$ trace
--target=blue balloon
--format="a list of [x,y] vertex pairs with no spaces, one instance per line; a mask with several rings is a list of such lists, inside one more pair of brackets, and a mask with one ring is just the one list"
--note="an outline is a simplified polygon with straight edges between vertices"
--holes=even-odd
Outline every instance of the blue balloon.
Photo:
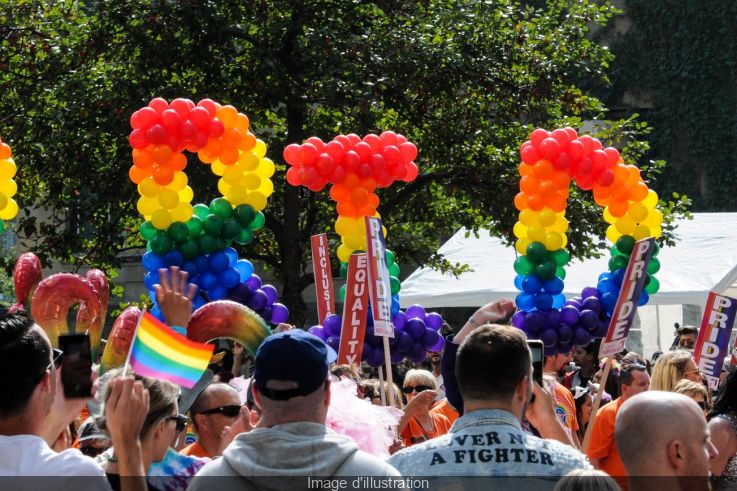
[[234,287],[239,284],[240,279],[240,275],[235,268],[228,268],[219,275],[218,281],[221,286],[227,289]]
[[228,255],[224,252],[221,251],[211,254],[209,258],[209,263],[211,271],[215,273],[220,273],[224,271],[228,268],[229,260]]
[[197,294],[193,300],[193,309],[197,309],[201,307],[207,303],[206,301],[201,295]]
[[521,275],[516,275],[514,279],[514,284],[517,289],[522,292],[523,291],[523,282],[526,277],[527,276]]
[[148,252],[143,255],[142,260],[142,266],[148,271],[158,271],[158,269],[165,267],[163,257],[158,255],[153,252]]
[[156,292],[153,290],[149,290],[148,293],[149,297],[154,304],[154,305],[158,305],[157,304]]
[[617,289],[618,291],[621,287],[624,279],[625,272],[624,268],[620,268],[613,272],[613,279],[615,283],[617,285]]
[[535,307],[539,310],[546,310],[551,308],[553,303],[553,298],[549,293],[541,292],[534,296],[534,303]]
[[147,289],[150,290],[154,290],[154,285],[158,284],[159,280],[159,276],[157,272],[148,272],[144,277],[144,283]]
[[253,264],[248,260],[238,260],[235,265],[235,269],[239,272],[240,278],[240,283],[246,282],[250,279],[253,273],[254,269]]
[[543,282],[543,287],[546,293],[554,296],[559,294],[563,291],[564,283],[561,279],[555,276],[551,279]]
[[150,310],[151,315],[152,315],[162,322],[166,322],[163,313],[160,308],[156,305]]
[[649,299],[649,294],[643,289],[640,295],[638,302],[638,306],[642,306],[648,303]]
[[199,285],[201,289],[209,292],[211,290],[218,286],[218,277],[214,274],[210,272],[207,272],[199,276]]
[[535,294],[539,293],[542,287],[542,282],[534,275],[530,275],[523,280],[522,285],[524,292],[530,294]]
[[516,297],[515,302],[519,309],[523,311],[527,311],[532,310],[535,306],[535,297],[527,293],[521,293]]
[[553,303],[552,307],[555,309],[562,309],[565,304],[565,295],[561,294],[559,294],[553,296]]
[[602,295],[606,293],[616,293],[620,290],[616,283],[612,278],[608,280],[598,282],[597,288],[601,291]]
[[199,255],[195,260],[195,262],[197,266],[198,272],[201,274],[208,272],[210,268],[209,263],[209,261],[207,257],[203,255]]
[[398,300],[392,299],[391,311],[392,317],[396,316],[400,309],[400,304]]
[[617,294],[613,292],[606,292],[602,294],[600,301],[601,305],[608,314],[612,313],[616,305],[617,299]]
[[609,272],[605,272],[601,274],[600,274],[598,278],[598,282],[607,281],[609,281],[613,279],[612,274]]
[[184,261],[182,254],[178,251],[172,250],[165,255],[164,260],[165,267],[177,266],[181,266]]
[[229,267],[235,267],[235,265],[239,258],[237,252],[234,248],[230,247],[229,247],[224,250],[224,253],[228,256],[229,260]]
[[227,289],[220,285],[219,285],[212,289],[207,292],[208,297],[211,301],[225,299],[227,296]]
[[196,263],[192,261],[185,261],[181,266],[181,270],[187,272],[189,276],[190,282],[192,278],[194,278],[198,273],[198,271]]

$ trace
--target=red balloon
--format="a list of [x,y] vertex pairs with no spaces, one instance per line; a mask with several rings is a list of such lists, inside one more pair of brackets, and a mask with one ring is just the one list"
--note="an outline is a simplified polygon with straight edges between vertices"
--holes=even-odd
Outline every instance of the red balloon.
[[212,138],[219,138],[224,134],[225,130],[224,124],[218,119],[214,118],[208,123],[207,130],[208,136]]
[[522,159],[525,163],[532,164],[536,163],[541,158],[539,153],[534,146],[530,145],[523,150],[521,152]]
[[571,164],[571,160],[567,153],[561,153],[557,158],[552,161],[553,167],[558,170],[564,171],[568,170]]
[[[386,145],[382,153],[387,162],[392,163],[397,162],[401,160],[401,156],[399,148],[393,145]],[[404,162],[407,163],[409,162]]]
[[373,153],[380,153],[384,146],[379,136],[375,134],[369,134],[363,137],[363,141],[369,145]]
[[195,125],[191,121],[187,120],[181,124],[180,133],[181,137],[184,141],[188,141],[192,140],[195,136],[197,132]]
[[181,125],[181,119],[176,111],[172,109],[167,109],[161,113],[161,123],[167,130],[174,131],[178,131]]
[[195,136],[193,140],[193,144],[197,149],[197,151],[202,148],[203,148],[207,145],[208,139],[207,134],[201,131],[198,131]]
[[206,129],[211,119],[212,119],[209,113],[206,108],[200,107],[196,107],[191,109],[189,113],[189,120],[200,130]]
[[371,147],[365,142],[361,141],[354,145],[353,149],[359,156],[362,162],[367,162],[371,154]]
[[584,147],[584,154],[588,155],[589,154],[594,151],[594,140],[591,136],[587,135],[586,135],[579,137],[578,141],[582,143]]
[[319,172],[323,176],[329,176],[332,172],[335,166],[334,159],[326,153],[322,153],[318,158],[316,166]]
[[380,154],[373,154],[370,158],[369,163],[372,169],[373,173],[377,174],[383,171],[386,165],[385,158]]
[[361,141],[361,138],[357,135],[353,133],[346,135],[349,139],[352,144],[353,146]]
[[596,138],[592,138],[593,144],[593,149],[596,150],[601,150],[603,147],[602,143],[597,139]]
[[578,176],[588,175],[592,173],[593,164],[590,158],[586,157],[581,160],[578,166],[578,173],[577,171]]
[[[168,135],[166,142],[167,145],[171,148],[173,152],[179,152],[181,149],[181,141],[177,134],[172,133]],[[183,168],[182,169],[178,169],[178,170],[182,170]]]
[[134,129],[129,136],[129,142],[133,148],[138,149],[143,149],[147,147],[149,143],[146,137],[146,133],[141,129]]
[[293,186],[300,186],[300,179],[299,172],[298,168],[294,167],[290,167],[286,173],[286,179],[289,184]]
[[305,143],[300,146],[300,157],[302,162],[306,165],[310,165],[314,164],[319,154],[318,153],[316,147],[309,143]]
[[520,158],[522,158],[522,155],[525,149],[531,146],[531,142],[528,140],[527,139],[520,147]]
[[341,166],[336,166],[333,170],[330,176],[329,181],[336,184],[340,184],[345,180],[346,174],[345,170]]
[[210,118],[214,118],[217,112],[218,108],[218,104],[214,101],[210,99],[204,99],[198,102],[197,106],[202,107],[206,109],[208,113]]
[[594,180],[593,175],[589,174],[584,175],[580,175],[576,177],[576,182],[582,190],[590,190],[593,188]]
[[409,162],[411,163],[406,164],[405,168],[406,170],[406,174],[403,179],[404,181],[409,182],[413,181],[417,176],[418,174],[418,169],[417,165],[413,162]]
[[299,168],[298,172],[300,180],[305,186],[309,186],[314,183],[318,176],[316,170],[311,166],[304,166]]
[[404,143],[408,141],[406,137],[405,136],[400,134],[396,134],[397,138],[397,140],[396,145],[399,146]]
[[183,120],[188,118],[189,112],[191,108],[195,107],[194,103],[187,99],[179,98],[173,100],[170,104],[171,109],[177,112],[178,116]]
[[367,163],[362,163],[359,168],[358,173],[360,178],[364,179],[369,177],[374,174],[373,173],[372,166]]
[[537,128],[531,133],[530,138],[531,143],[535,148],[539,147],[543,140],[549,137],[551,135],[547,131],[541,128]]
[[343,145],[344,149],[347,150],[351,149],[353,145],[353,143],[351,139],[344,135],[339,135],[334,138],[334,142],[335,141]]
[[576,161],[582,159],[586,152],[584,144],[578,140],[574,140],[569,143],[568,152],[572,160]]
[[140,128],[145,129],[158,122],[159,116],[157,112],[153,109],[149,107],[145,107],[137,111],[140,124]]
[[607,167],[610,168],[617,164],[620,158],[620,152],[615,148],[611,147],[607,147],[602,151],[606,153],[608,161],[607,163]]
[[398,146],[397,138],[397,134],[392,131],[384,131],[380,136],[381,142],[386,146],[390,145],[393,146]]
[[604,187],[608,187],[614,182],[615,176],[613,171],[609,169],[606,169],[598,175],[596,180],[598,184]]
[[325,152],[332,157],[335,161],[339,161],[345,153],[345,148],[343,144],[335,140],[328,143],[325,147]]
[[130,117],[130,120],[129,120],[131,128],[136,129],[140,128],[141,127],[141,123],[139,115],[139,111],[135,111]]
[[289,145],[284,149],[283,153],[283,157],[286,162],[291,165],[296,165],[300,163],[300,145],[294,143]]
[[311,144],[316,148],[319,153],[323,153],[325,150],[325,143],[318,137],[314,136],[307,139],[306,142]]
[[557,129],[552,132],[552,136],[558,143],[560,148],[563,149],[567,147],[571,139],[567,131],[563,129]]
[[546,160],[551,160],[558,156],[560,152],[560,147],[557,141],[553,138],[546,138],[540,143],[539,148],[541,154]]
[[608,157],[606,153],[602,150],[595,150],[591,156],[591,160],[593,164],[592,171],[594,175],[598,174],[607,167]]
[[378,174],[377,179],[377,187],[387,187],[393,183],[394,179],[391,173],[385,170]]
[[353,150],[349,150],[345,155],[343,164],[346,170],[351,171],[356,171],[361,163],[361,160],[358,154]]
[[577,131],[574,129],[570,127],[567,127],[563,129],[568,133],[570,142],[571,141],[576,140],[578,137]]
[[146,136],[149,142],[155,145],[163,144],[167,139],[167,131],[162,125],[158,124],[153,124],[146,132]]
[[150,101],[148,105],[150,108],[154,109],[157,113],[161,113],[166,110],[169,109],[169,105],[165,99],[161,98],[155,98]]

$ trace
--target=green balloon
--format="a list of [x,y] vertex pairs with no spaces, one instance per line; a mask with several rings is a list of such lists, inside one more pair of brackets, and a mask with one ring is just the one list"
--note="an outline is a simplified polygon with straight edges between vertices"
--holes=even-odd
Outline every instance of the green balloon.
[[150,221],[144,221],[140,228],[140,233],[143,239],[148,241],[152,239],[157,235],[158,231],[153,225]]
[[169,236],[173,242],[178,243],[187,240],[189,237],[189,228],[185,223],[181,222],[175,222],[170,225],[167,232]]
[[197,243],[202,254],[210,254],[216,250],[216,242],[215,238],[207,234],[203,234],[197,238]]
[[627,235],[623,235],[616,241],[615,245],[619,251],[625,255],[629,256],[632,252],[635,243],[635,239],[631,236]]
[[149,240],[146,244],[146,251],[148,252],[152,252],[151,242]]
[[0,220],[0,232],[3,232],[5,229],[5,221],[1,219]]
[[165,232],[161,231],[152,238],[150,242],[152,251],[158,254],[166,254],[172,248],[172,244],[168,236]]
[[650,261],[647,268],[648,273],[653,274],[657,273],[660,269],[660,260],[655,257],[651,257]]
[[400,269],[397,263],[395,261],[389,268],[389,272],[391,276],[394,276],[399,277],[400,273]]
[[555,276],[556,268],[555,264],[550,260],[545,260],[545,261],[535,266],[534,271],[537,276],[543,280],[547,280],[551,279]]
[[253,220],[249,226],[251,230],[256,231],[260,230],[264,226],[265,222],[265,217],[262,212],[257,212]]
[[227,199],[220,197],[222,198],[216,198],[211,201],[209,208],[210,212],[218,216],[223,219],[226,219],[231,217],[233,213],[233,208],[230,203]]
[[255,209],[251,206],[247,204],[241,204],[236,207],[233,211],[233,218],[238,221],[239,224],[244,227],[248,227],[254,219],[256,215]]
[[626,268],[628,263],[628,258],[621,255],[616,255],[618,256],[611,257],[608,264],[610,272],[613,272],[619,269]]
[[543,243],[537,242],[533,242],[526,248],[526,256],[532,263],[537,264],[543,263],[547,257],[547,252]]
[[566,277],[566,272],[564,268],[559,266],[557,266],[555,271],[555,275],[562,280],[564,280]]
[[645,286],[645,290],[646,290],[648,294],[653,294],[658,292],[659,290],[660,285],[658,280],[653,276],[651,276],[650,282]]
[[222,237],[228,240],[232,240],[237,238],[240,234],[242,228],[240,224],[233,218],[229,218],[224,222],[222,230]]
[[201,234],[203,230],[203,223],[201,219],[197,216],[193,216],[186,224],[189,231],[189,237],[195,238]]
[[203,227],[206,234],[216,237],[221,235],[224,221],[219,216],[214,214],[210,214],[204,221]]
[[387,249],[386,252],[385,256],[386,260],[388,266],[395,264],[395,256],[393,252],[393,251]]
[[556,265],[562,267],[566,265],[570,260],[570,256],[567,250],[563,249],[558,249],[550,254],[551,258]]
[[188,239],[178,245],[178,249],[186,260],[193,260],[199,255],[200,251],[196,241]]
[[343,285],[339,290],[339,299],[344,302],[345,301],[346,293],[346,289],[347,289],[346,285]]
[[399,279],[398,278],[394,276],[390,276],[390,287],[392,295],[394,295],[398,294],[401,288],[401,284]]
[[514,269],[518,274],[523,275],[529,275],[532,271],[535,265],[525,256],[521,256],[514,260]]
[[224,238],[220,237],[214,237],[215,243],[213,252],[221,251],[225,250],[228,246],[227,242]]
[[340,265],[340,277],[344,279],[347,279],[347,275],[348,263],[345,263],[341,262]]
[[199,203],[201,204],[196,204],[193,208],[194,215],[200,218],[200,220],[205,220],[210,213],[209,207],[207,205],[203,204]]
[[655,242],[654,240],[653,249],[653,256],[657,256],[658,255],[661,248],[656,240]]
[[250,243],[253,239],[253,233],[249,228],[245,227],[241,229],[238,237],[235,239],[238,244],[242,245],[246,245]]

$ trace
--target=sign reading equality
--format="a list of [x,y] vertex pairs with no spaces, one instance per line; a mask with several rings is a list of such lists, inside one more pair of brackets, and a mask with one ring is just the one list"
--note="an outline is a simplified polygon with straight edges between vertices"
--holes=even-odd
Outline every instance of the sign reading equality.
[[351,365],[360,364],[361,360],[368,313],[368,263],[366,254],[354,254],[350,256],[347,272],[346,292],[343,311],[343,319],[337,363]]
[[609,326],[608,332],[601,345],[599,358],[608,357],[620,353],[624,348],[628,334],[636,313],[640,295],[644,286],[648,265],[654,249],[654,238],[647,238],[636,242],[628,263],[618,298]]
[[311,246],[315,288],[316,290],[316,301],[318,310],[319,324],[323,324],[327,316],[336,313],[335,300],[328,246],[327,236],[325,233],[311,236]]
[[694,360],[700,372],[707,379],[710,389],[717,389],[721,372],[725,357],[729,348],[729,342],[737,310],[737,299],[720,295],[714,292],[710,292],[706,304],[702,321],[694,351]]
[[375,336],[394,337],[394,328],[391,313],[391,298],[390,279],[386,257],[386,248],[382,231],[381,221],[377,218],[365,217],[367,242],[369,292],[372,308],[374,331]]

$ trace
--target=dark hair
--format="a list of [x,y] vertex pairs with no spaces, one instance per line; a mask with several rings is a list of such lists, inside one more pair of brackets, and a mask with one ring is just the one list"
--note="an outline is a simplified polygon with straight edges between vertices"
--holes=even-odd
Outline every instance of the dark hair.
[[512,395],[522,378],[531,374],[531,357],[524,333],[515,327],[492,324],[486,324],[474,330],[462,344],[458,350],[455,372],[460,392],[463,398],[482,399],[507,398]]
[[736,370],[729,373],[723,386],[708,416],[710,419],[718,415],[737,410],[737,370]]
[[679,326],[677,322],[675,325],[677,334],[679,336],[686,334],[691,334],[698,335],[698,330],[699,329],[694,326],[688,325]]
[[619,376],[619,381],[620,385],[624,385],[629,386],[633,383],[634,377],[632,372],[639,371],[647,373],[647,366],[636,363],[630,363],[625,365],[620,369]]
[[37,332],[32,330],[35,322],[24,312],[18,312],[0,318],[0,371],[3,375],[0,379],[0,417],[7,417],[16,415],[25,409],[36,387],[41,380],[47,367],[50,363],[51,356],[49,343]]

